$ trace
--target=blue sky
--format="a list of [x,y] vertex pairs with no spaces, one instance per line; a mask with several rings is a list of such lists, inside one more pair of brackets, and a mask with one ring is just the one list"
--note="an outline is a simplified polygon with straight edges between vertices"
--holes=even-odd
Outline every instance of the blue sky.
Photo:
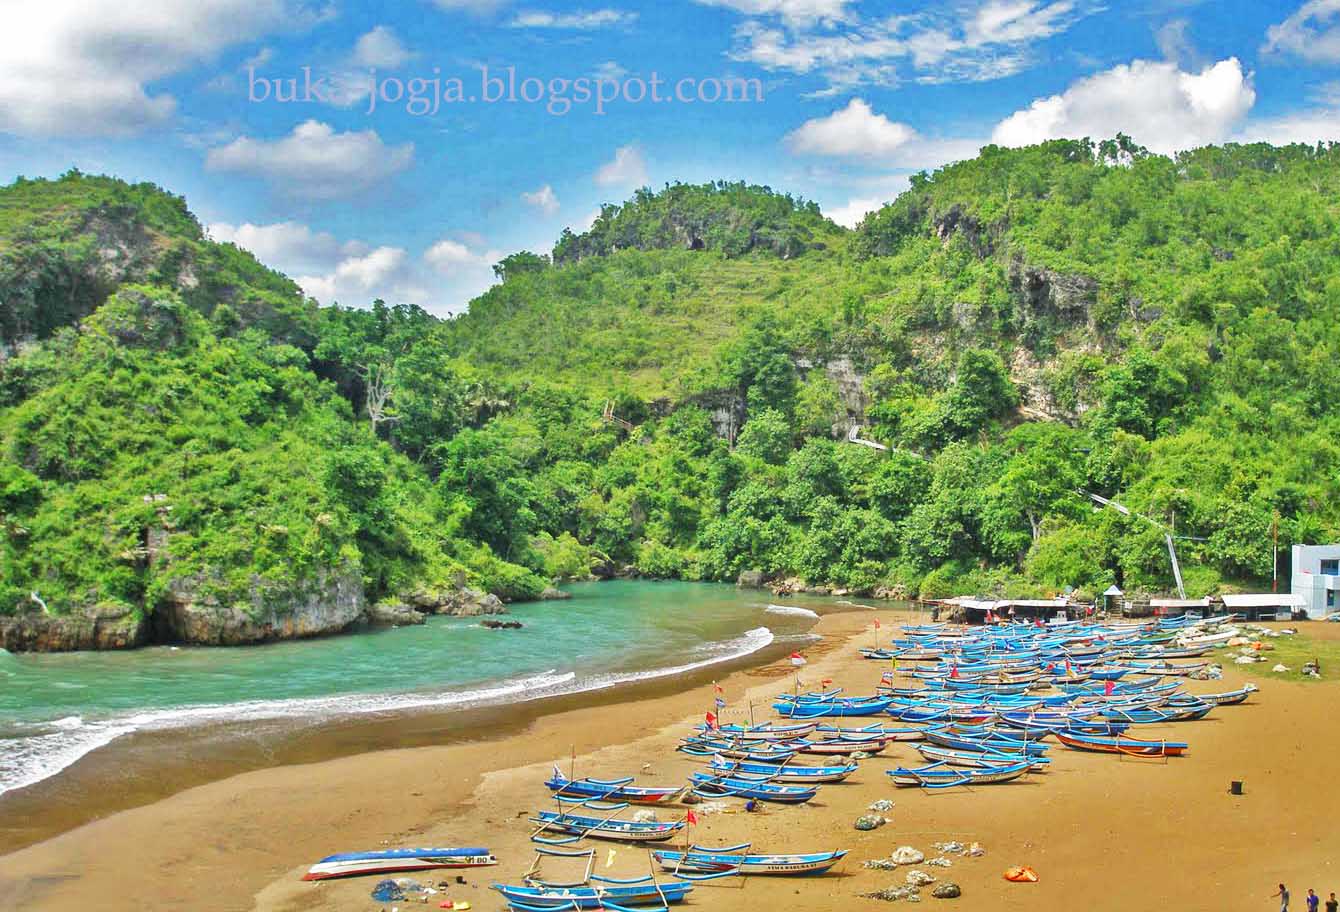
[[[971,155],[986,142],[1021,145],[1057,136],[1107,136],[1121,130],[1159,152],[1224,141],[1340,139],[1340,0],[907,0],[875,3],[862,0],[592,0],[418,0],[362,5],[345,0],[67,0],[12,5],[0,43],[0,177],[56,175],[69,167],[155,182],[184,195],[216,239],[235,241],[294,277],[318,300],[362,306],[375,297],[417,303],[437,313],[456,312],[491,281],[490,263],[518,248],[547,251],[565,225],[581,231],[604,202],[621,202],[638,186],[677,180],[746,179],[816,200],[836,219],[849,225],[905,188],[908,174]],[[511,67],[538,101],[484,102],[483,74],[498,78]],[[433,81],[454,99],[418,115],[390,100],[413,84],[426,94]],[[280,102],[251,99],[303,78],[306,67],[321,96]],[[549,103],[577,95],[579,79],[618,98],[605,105]],[[654,75],[661,81],[659,102],[630,102]],[[714,91],[749,93],[749,101],[708,103]],[[369,110],[373,69],[379,77],[376,108]]]

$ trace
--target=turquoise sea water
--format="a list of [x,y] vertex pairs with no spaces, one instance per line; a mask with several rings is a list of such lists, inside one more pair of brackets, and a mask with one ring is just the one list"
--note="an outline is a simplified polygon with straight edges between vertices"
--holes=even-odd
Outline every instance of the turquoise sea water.
[[523,622],[523,630],[487,630],[472,618],[431,618],[424,626],[243,648],[151,648],[129,652],[15,655],[0,651],[0,792],[26,787],[59,772],[86,754],[133,732],[253,721],[258,725],[302,724],[360,714],[465,708],[617,686],[626,682],[680,673],[745,656],[778,640],[801,642],[816,617],[803,602],[787,598],[788,610],[768,605],[768,594],[721,585],[622,581],[571,586],[573,600],[511,606],[511,618]]

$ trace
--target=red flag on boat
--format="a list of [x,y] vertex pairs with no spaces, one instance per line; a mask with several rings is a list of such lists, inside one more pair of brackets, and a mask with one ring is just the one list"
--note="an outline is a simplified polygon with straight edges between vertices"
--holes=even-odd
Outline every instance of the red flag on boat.
[[958,667],[956,665],[951,667],[950,678],[955,679],[959,677]]
[[698,825],[698,818],[692,809],[688,809],[686,813],[686,822],[691,825]]
[[881,629],[881,624],[877,617],[874,621],[874,628],[877,630]]
[[1104,693],[1106,696],[1110,696],[1114,693],[1115,687],[1115,682],[1109,679],[1105,682],[1104,689]]
[[798,667],[807,664],[807,660],[798,652],[793,652],[790,656],[790,661],[793,666]]
[[828,685],[833,683],[832,679],[826,678],[821,680],[821,685]]
[[716,728],[718,719],[717,715],[713,712],[706,712],[705,718],[706,722],[710,728]]
[[714,681],[713,683],[714,689],[716,693],[725,693],[722,687]]

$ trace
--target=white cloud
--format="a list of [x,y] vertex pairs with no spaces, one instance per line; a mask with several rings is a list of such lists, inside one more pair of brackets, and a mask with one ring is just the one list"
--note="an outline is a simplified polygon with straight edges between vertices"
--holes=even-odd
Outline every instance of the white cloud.
[[845,3],[802,2],[795,5],[810,17],[787,13],[785,0],[698,0],[735,9],[752,16],[736,28],[731,58],[777,71],[822,75],[830,86],[817,94],[834,94],[863,85],[895,86],[905,72],[924,83],[987,81],[1018,73],[1033,64],[1032,46],[1064,31],[1077,21],[1100,8],[1097,0],[973,0],[930,7],[919,13],[878,18],[860,16]]
[[1263,53],[1289,54],[1314,63],[1340,63],[1340,0],[1308,0],[1293,15],[1268,29],[1265,43],[1262,48]]
[[776,15],[791,25],[804,25],[819,22],[836,22],[847,17],[847,8],[853,0],[697,0],[701,5],[725,7],[750,16]]
[[1230,136],[1252,108],[1256,95],[1249,76],[1234,57],[1209,65],[1198,73],[1182,72],[1175,63],[1138,60],[1080,80],[1060,94],[1040,99],[997,124],[991,141],[1005,146],[1023,146],[1054,138],[1110,137],[1119,131],[1129,134],[1139,143],[1159,152],[1169,152],[1222,141]]
[[448,11],[462,11],[477,15],[482,15],[491,13],[509,4],[512,0],[432,0],[433,4],[442,9]]
[[491,266],[503,257],[481,237],[466,232],[433,243],[417,257],[404,247],[386,244],[373,245],[358,239],[342,241],[329,232],[317,231],[304,224],[291,221],[265,225],[217,223],[208,225],[209,236],[218,241],[236,243],[270,266],[293,277],[305,293],[324,304],[340,303],[345,306],[365,307],[378,297],[390,303],[411,303],[442,315],[463,311],[470,300],[495,281]]
[[1276,145],[1299,143],[1312,145],[1320,141],[1340,141],[1340,106],[1302,111],[1276,117],[1251,120],[1232,138],[1239,142],[1266,142]]
[[855,228],[867,214],[883,207],[889,201],[879,197],[853,198],[847,204],[823,211],[825,215],[838,224],[848,228]]
[[251,252],[264,263],[291,276],[328,270],[343,257],[366,253],[365,245],[354,243],[342,243],[331,233],[314,231],[308,226],[294,220],[266,225],[260,225],[247,222],[235,225],[228,223],[212,223],[207,226],[207,232],[212,239],[224,243],[232,243]]
[[349,256],[338,262],[333,270],[327,274],[299,276],[296,280],[307,294],[325,304],[339,303],[346,306],[364,307],[379,297],[391,303],[424,303],[420,291],[406,293],[405,283],[409,254],[401,247],[381,246],[361,255]]
[[645,186],[649,179],[645,161],[638,147],[634,145],[627,145],[617,149],[613,159],[599,168],[594,175],[594,180],[597,185],[604,186],[635,188]]
[[551,185],[547,184],[533,192],[522,192],[521,197],[523,202],[539,210],[546,216],[552,216],[560,210],[560,203]]
[[405,47],[393,30],[386,26],[379,25],[363,35],[356,41],[352,55],[352,62],[357,66],[391,69],[397,69],[416,55]]
[[593,75],[598,79],[602,79],[613,82],[618,82],[623,80],[627,76],[629,71],[614,61],[606,61],[597,65],[593,71]]
[[164,0],[82,0],[78,2],[42,2],[10,4],[0,36],[0,132],[49,136],[127,136],[167,121],[176,111],[176,98],[149,85],[214,57],[227,47],[258,39],[271,32],[306,27],[327,13],[297,0],[201,0],[186,4]]
[[1168,21],[1155,32],[1155,42],[1164,60],[1175,63],[1186,59],[1195,58],[1194,49],[1188,35],[1189,21],[1184,18]]
[[205,165],[212,170],[251,174],[265,179],[291,195],[315,199],[331,199],[355,194],[408,168],[413,160],[414,147],[412,143],[395,146],[387,146],[374,130],[339,133],[327,124],[311,120],[298,125],[288,136],[274,140],[255,139],[243,136],[224,146],[210,150]]
[[591,11],[578,11],[570,13],[558,13],[536,10],[522,11],[515,16],[509,25],[514,28],[540,28],[578,30],[591,30],[610,27],[618,27],[630,25],[638,19],[637,13],[605,8]]
[[904,146],[916,136],[915,130],[905,124],[892,121],[885,115],[875,113],[867,101],[854,97],[847,106],[825,117],[809,120],[787,136],[786,141],[792,151],[803,154],[864,158],[877,158],[890,155]]

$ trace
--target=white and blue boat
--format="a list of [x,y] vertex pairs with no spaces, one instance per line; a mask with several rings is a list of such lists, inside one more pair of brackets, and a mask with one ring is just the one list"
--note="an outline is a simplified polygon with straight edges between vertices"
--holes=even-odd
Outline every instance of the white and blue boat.
[[411,848],[337,854],[325,857],[311,867],[302,879],[310,881],[352,876],[449,868],[481,867],[497,864],[497,859],[485,847],[455,848],[434,847],[430,848]]

